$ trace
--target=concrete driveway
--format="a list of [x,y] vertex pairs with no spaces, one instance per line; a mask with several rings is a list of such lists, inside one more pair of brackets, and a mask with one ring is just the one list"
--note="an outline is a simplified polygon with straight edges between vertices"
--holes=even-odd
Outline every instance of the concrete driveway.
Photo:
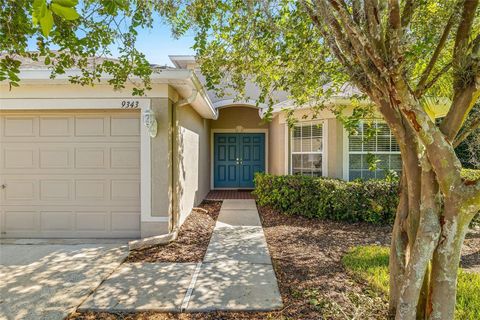
[[0,247],[0,319],[62,319],[77,308],[100,283],[112,273],[121,263],[129,252],[125,243],[113,243],[67,244],[59,242],[55,244],[50,243],[32,244],[6,244],[2,240]]

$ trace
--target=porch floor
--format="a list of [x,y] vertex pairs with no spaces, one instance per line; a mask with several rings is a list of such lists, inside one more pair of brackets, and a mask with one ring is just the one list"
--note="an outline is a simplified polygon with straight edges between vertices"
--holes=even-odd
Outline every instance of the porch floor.
[[207,195],[204,200],[217,200],[238,199],[255,199],[255,197],[252,193],[253,190],[211,190]]

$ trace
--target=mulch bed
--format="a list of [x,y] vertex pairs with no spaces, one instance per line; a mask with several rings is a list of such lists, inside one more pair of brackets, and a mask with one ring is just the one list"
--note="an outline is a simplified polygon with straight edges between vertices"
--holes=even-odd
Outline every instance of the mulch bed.
[[462,249],[462,253],[461,266],[467,270],[474,271],[480,273],[480,226],[476,226],[470,233],[466,235],[466,238]]
[[218,217],[221,205],[221,201],[203,201],[198,207],[208,211],[198,210],[193,210],[180,228],[177,240],[166,245],[160,245],[141,250],[131,251],[125,262],[174,262],[179,263],[198,262],[202,261],[206,252],[216,221]]
[[[137,320],[190,319],[353,319],[388,319],[386,299],[370,289],[367,285],[359,282],[347,273],[341,262],[341,258],[350,247],[370,244],[389,245],[391,228],[360,223],[356,224],[313,220],[295,216],[285,216],[267,208],[259,208],[268,245],[277,277],[285,308],[279,311],[266,313],[253,313],[241,312],[233,313],[221,312],[193,314],[148,313],[126,314],[115,314],[99,313],[77,314],[69,318],[70,320],[115,319]],[[188,249],[179,248],[183,245],[178,243],[169,245],[171,249],[165,251],[158,248],[151,253],[156,255],[156,261],[178,261],[176,260],[163,260],[162,256],[166,251],[168,256],[188,254]],[[472,249],[472,256],[478,253],[480,234],[476,236],[470,236],[472,246],[477,245],[476,250]],[[198,234],[199,229],[190,230],[190,236]],[[192,239],[182,239],[183,243],[188,245]],[[179,249],[175,254],[173,248]]]

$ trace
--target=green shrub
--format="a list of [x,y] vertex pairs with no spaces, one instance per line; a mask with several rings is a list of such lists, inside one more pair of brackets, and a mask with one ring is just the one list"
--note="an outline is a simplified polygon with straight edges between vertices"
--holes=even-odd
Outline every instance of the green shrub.
[[267,205],[289,215],[300,215],[309,218],[316,218],[355,222],[363,221],[378,224],[388,224],[393,222],[398,202],[398,183],[381,180],[376,180],[347,182],[342,180],[327,178],[316,178],[298,175],[277,176],[263,173],[255,176],[255,194],[260,205]]
[[[388,270],[389,258],[389,248],[378,246],[358,246],[350,250],[342,259],[344,266],[357,277],[368,282],[374,289],[388,295],[389,287],[389,274]],[[480,319],[480,285],[480,274],[473,273],[464,271],[463,269],[459,269],[458,274],[458,280],[455,319],[469,320]]]

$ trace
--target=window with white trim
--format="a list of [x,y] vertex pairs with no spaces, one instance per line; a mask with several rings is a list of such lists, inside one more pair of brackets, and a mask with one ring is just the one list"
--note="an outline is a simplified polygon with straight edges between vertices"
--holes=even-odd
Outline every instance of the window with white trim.
[[[349,149],[348,153],[349,157],[348,165],[349,175],[349,180],[353,180],[358,178],[365,179],[379,179],[384,178],[387,171],[392,170],[400,173],[402,169],[402,162],[399,147],[387,124],[379,119],[368,123],[364,122],[359,123],[356,134],[349,135]],[[374,155],[378,162],[375,171],[369,170],[368,156]],[[376,134],[370,139],[366,138],[367,127],[370,123],[376,130]]]
[[291,151],[290,153],[291,173],[312,176],[322,176],[323,156],[323,152],[324,148],[323,143],[323,122],[298,122],[291,130]]

